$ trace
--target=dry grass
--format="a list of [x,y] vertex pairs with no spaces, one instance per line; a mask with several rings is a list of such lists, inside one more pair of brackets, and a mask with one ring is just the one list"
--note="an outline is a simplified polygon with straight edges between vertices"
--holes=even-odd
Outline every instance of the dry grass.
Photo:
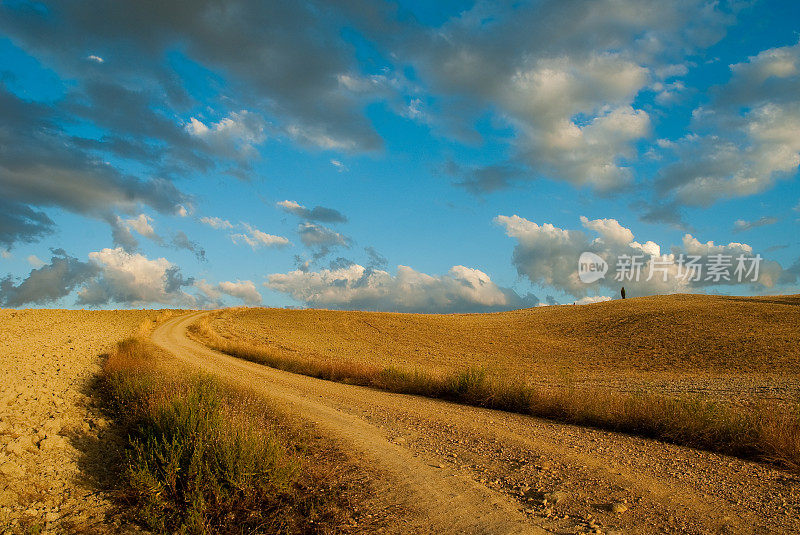
[[[577,362],[588,364],[587,355],[605,355],[604,369],[595,361],[591,367],[623,377],[633,369],[646,370],[672,362],[674,375],[716,370],[726,361],[732,368],[724,373],[735,376],[738,370],[764,370],[771,360],[777,369],[787,369],[798,359],[798,347],[789,333],[800,332],[800,298],[746,299],[694,296],[671,296],[578,307],[556,307],[499,314],[437,316],[321,311],[235,310],[204,318],[192,327],[192,334],[210,346],[233,355],[292,372],[398,392],[416,394],[640,435],[728,454],[771,461],[793,469],[800,467],[800,417],[795,406],[777,408],[762,402],[743,408],[695,395],[675,397],[646,391],[632,392],[573,386],[550,371],[549,384],[536,384],[508,357],[514,347],[521,352],[516,359],[539,367],[565,358],[560,352],[572,348]],[[482,365],[488,359],[468,356],[483,347],[495,363],[489,371]],[[452,359],[460,348],[459,336],[464,336],[467,354],[456,363]],[[334,350],[346,339],[352,346],[340,354]],[[534,347],[543,352],[540,357],[530,353]],[[517,328],[520,340],[514,341],[511,335]],[[390,356],[376,356],[386,349]],[[660,348],[658,359],[651,355]],[[420,348],[429,348],[422,357]],[[290,330],[290,320],[298,320]]]
[[155,532],[206,533],[333,533],[354,525],[350,503],[364,498],[365,490],[356,491],[339,465],[343,460],[328,452],[312,451],[297,430],[288,429],[275,415],[271,407],[249,392],[221,384],[209,377],[180,375],[169,371],[157,348],[142,339],[132,338],[119,343],[108,359],[103,369],[102,388],[105,405],[126,438],[125,461],[121,469],[118,493],[122,500],[131,505],[137,520]]
[[231,309],[214,322],[214,329],[225,337],[240,339],[321,359],[333,355],[344,359],[382,366],[418,366],[430,371],[448,371],[465,363],[534,376],[556,372],[568,374],[606,373],[610,369],[639,372],[797,373],[800,349],[796,341],[800,326],[800,296],[761,298],[689,295],[674,295],[632,299],[581,306],[546,307],[493,314],[428,315],[316,310],[256,309]]

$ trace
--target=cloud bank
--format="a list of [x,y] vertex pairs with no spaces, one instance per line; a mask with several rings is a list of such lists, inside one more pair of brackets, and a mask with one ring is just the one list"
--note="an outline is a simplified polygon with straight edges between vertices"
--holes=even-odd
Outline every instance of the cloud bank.
[[531,295],[522,297],[512,290],[498,286],[482,271],[461,266],[453,266],[447,274],[434,276],[419,272],[407,266],[398,266],[396,276],[382,270],[368,269],[356,263],[344,268],[312,272],[297,270],[293,272],[270,274],[265,286],[273,290],[282,292],[311,307],[357,310],[439,313],[496,311],[513,309],[536,305],[539,300]]

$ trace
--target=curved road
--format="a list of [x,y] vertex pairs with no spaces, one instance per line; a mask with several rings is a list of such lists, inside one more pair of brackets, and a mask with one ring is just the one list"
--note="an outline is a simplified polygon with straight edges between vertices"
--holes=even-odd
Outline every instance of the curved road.
[[190,367],[245,386],[282,404],[358,456],[383,475],[378,490],[384,498],[413,512],[411,531],[441,533],[577,533],[581,532],[668,533],[775,533],[800,532],[800,479],[791,474],[755,463],[633,437],[544,421],[529,417],[315,379],[273,369],[214,351],[186,337],[186,328],[204,312],[181,315],[157,327],[151,339]]

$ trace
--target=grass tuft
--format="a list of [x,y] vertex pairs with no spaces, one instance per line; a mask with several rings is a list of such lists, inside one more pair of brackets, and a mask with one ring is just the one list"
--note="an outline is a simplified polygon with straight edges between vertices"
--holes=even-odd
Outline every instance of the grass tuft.
[[249,393],[221,383],[207,376],[187,376],[171,373],[159,364],[158,349],[142,339],[133,338],[120,342],[105,363],[101,379],[101,389],[106,408],[125,436],[124,462],[120,468],[119,497],[131,506],[137,521],[155,532],[198,534],[215,533],[328,533],[349,520],[339,501],[350,498],[345,484],[332,476],[336,470],[327,470],[324,462],[310,467],[305,445],[287,438],[287,430],[276,426],[269,406]]

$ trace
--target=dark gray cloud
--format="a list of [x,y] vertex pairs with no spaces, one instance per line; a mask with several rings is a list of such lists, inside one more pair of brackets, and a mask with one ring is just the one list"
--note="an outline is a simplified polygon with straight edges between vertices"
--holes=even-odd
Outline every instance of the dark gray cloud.
[[329,266],[329,270],[340,270],[345,269],[356,264],[353,261],[343,257],[338,257],[335,259],[330,261]]
[[62,249],[55,249],[50,263],[31,271],[27,278],[16,285],[11,275],[0,281],[0,303],[5,307],[17,307],[30,304],[39,305],[47,304],[66,296],[76,288],[82,285],[98,274],[98,267],[92,263],[80,261],[68,255]]
[[36,211],[24,204],[14,203],[4,199],[0,199],[0,244],[10,247],[17,242],[34,242],[53,231],[53,221],[43,212]]
[[134,252],[138,250],[139,245],[138,241],[134,236],[130,229],[119,216],[110,216],[105,219],[111,227],[113,244],[122,248],[129,252]]
[[340,247],[349,248],[353,241],[348,237],[325,226],[308,222],[299,224],[297,231],[303,244],[314,252],[314,258],[317,259],[324,257],[333,250]]
[[14,241],[30,241],[50,231],[53,226],[48,216],[33,207],[58,207],[72,212],[113,222],[112,213],[116,211],[131,212],[138,204],[147,205],[163,213],[174,213],[180,203],[189,203],[189,199],[170,182],[160,178],[142,179],[123,173],[99,160],[74,143],[74,138],[63,133],[57,125],[63,118],[60,111],[52,106],[23,100],[12,93],[0,83],[0,113],[4,128],[0,128],[0,193],[4,206],[0,242],[10,244]]
[[363,249],[367,253],[368,259],[366,266],[369,269],[385,269],[388,265],[388,259],[380,253],[372,246],[368,246]]
[[777,245],[770,246],[765,249],[765,252],[772,252],[785,249],[789,247],[789,245],[787,244],[775,244]]
[[[354,151],[379,149],[382,141],[363,112],[368,101],[378,99],[347,82],[362,77],[353,46],[341,37],[341,29],[356,23],[375,28],[388,12],[373,7],[361,13],[355,2],[308,1],[279,3],[250,0],[201,0],[191,3],[122,1],[110,4],[97,0],[81,3],[53,0],[36,4],[0,3],[0,33],[69,83],[62,86],[63,96],[53,103],[29,102],[0,87],[0,196],[5,200],[0,243],[36,240],[53,227],[42,208],[57,207],[110,222],[115,243],[135,251],[135,238],[115,223],[115,213],[133,213],[142,203],[166,214],[190,202],[173,184],[171,179],[212,169],[247,180],[251,161],[259,156],[254,147],[270,137],[283,136],[324,149]],[[204,90],[218,91],[217,96],[203,96],[204,111],[195,117],[198,101],[191,93],[192,87],[172,62],[179,55],[214,72]],[[310,220],[333,223],[347,220],[339,211],[315,206],[305,217]],[[132,176],[117,167],[116,158],[139,163],[139,176]],[[67,128],[77,125],[99,133],[87,138],[67,132]]]
[[778,218],[764,216],[756,220],[752,221],[748,221],[739,219],[734,222],[733,232],[743,232],[759,227],[772,225],[778,222]]
[[793,284],[800,279],[800,258],[798,258],[792,265],[784,270],[783,271],[780,276],[779,282],[783,284]]
[[206,253],[204,249],[200,244],[189,239],[187,235],[182,231],[177,231],[173,236],[171,242],[172,246],[178,249],[184,249],[193,253],[201,261],[206,262]]
[[316,206],[310,209],[294,201],[286,200],[276,203],[281,209],[302,219],[326,223],[340,223],[347,222],[347,217],[337,210],[330,208],[320,206]]
[[632,202],[630,208],[639,213],[639,220],[647,223],[658,224],[666,224],[678,229],[688,231],[693,229],[685,220],[682,211],[682,206],[678,203],[674,201],[648,203],[642,200]]
[[[87,87],[84,93],[93,103],[106,101],[110,94],[96,91],[109,81],[118,80],[121,86],[132,87],[134,79],[144,94],[163,95],[163,104],[170,109],[187,109],[193,99],[165,60],[166,51],[179,50],[191,59],[226,77],[232,90],[228,96],[247,108],[268,114],[278,119],[282,131],[298,140],[315,146],[353,150],[374,149],[381,146],[380,139],[363,113],[363,102],[340,83],[340,75],[359,71],[353,47],[340,37],[342,28],[359,22],[375,22],[381,18],[373,8],[371,17],[350,18],[355,13],[348,2],[332,3],[319,1],[265,2],[254,0],[200,0],[193,2],[122,1],[110,4],[97,0],[75,3],[64,0],[49,0],[41,10],[28,6],[3,5],[0,29],[14,41],[52,65],[57,65],[74,77],[101,81],[99,86]],[[129,105],[141,110],[141,100],[130,101],[131,94],[120,93],[124,98],[120,113],[109,116],[118,126],[131,130],[139,128],[155,129],[159,122],[149,125],[132,125],[124,115]],[[156,135],[172,131],[177,141],[186,141],[168,125],[161,125]],[[85,60],[89,53],[105,59],[102,63]]]
[[510,188],[515,181],[524,178],[525,170],[518,166],[510,164],[498,164],[468,168],[459,165],[451,160],[444,167],[444,173],[454,177],[454,185],[463,188],[475,195],[479,195]]

